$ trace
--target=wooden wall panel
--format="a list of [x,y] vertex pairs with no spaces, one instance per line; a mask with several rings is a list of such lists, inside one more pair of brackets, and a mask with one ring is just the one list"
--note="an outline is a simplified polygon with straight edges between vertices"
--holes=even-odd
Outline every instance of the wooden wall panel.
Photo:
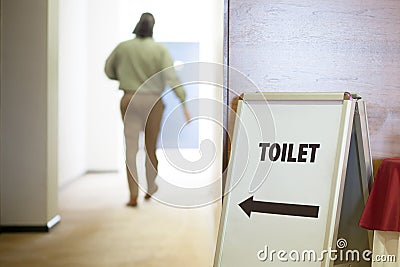
[[[294,0],[278,1],[254,0],[250,1],[236,0],[229,0],[228,10],[227,35],[228,40],[226,53],[229,65],[239,70],[250,79],[263,91],[287,91],[330,92],[347,91],[359,93],[367,102],[372,153],[374,158],[400,156],[400,0],[381,0],[298,1]],[[228,85],[244,92],[248,90],[245,84],[241,89],[236,80],[228,79]],[[233,99],[232,94],[227,100]]]

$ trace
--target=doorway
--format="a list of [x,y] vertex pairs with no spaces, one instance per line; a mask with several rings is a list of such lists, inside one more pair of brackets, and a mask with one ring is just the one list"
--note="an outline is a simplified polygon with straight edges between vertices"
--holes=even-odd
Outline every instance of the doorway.
[[[198,61],[222,64],[223,60],[223,0],[189,1],[174,0],[166,2],[153,0],[149,1],[127,0],[59,0],[59,185],[60,191],[82,178],[84,174],[91,173],[91,180],[94,173],[117,173],[111,177],[125,177],[123,126],[119,109],[119,102],[122,95],[115,81],[108,80],[104,73],[104,64],[107,57],[119,42],[133,38],[132,31],[142,12],[151,12],[155,17],[156,21],[153,39],[164,44],[172,51],[177,44],[190,44],[191,49],[197,48]],[[185,186],[194,186],[202,179],[201,183],[207,184],[216,177],[220,178],[222,171],[222,114],[215,114],[215,117],[220,117],[220,123],[198,119],[193,122],[197,128],[194,133],[192,128],[180,148],[175,148],[175,152],[192,161],[200,157],[199,147],[203,140],[210,140],[215,146],[216,157],[205,172],[193,174],[189,177],[182,177],[185,181]],[[222,104],[223,93],[221,84],[215,86],[199,84],[194,98],[209,99]],[[214,243],[218,229],[220,202],[219,200],[212,204],[212,209],[208,209],[207,214],[201,211],[209,220],[210,246]],[[173,172],[162,150],[158,150],[161,172],[180,176],[179,171]],[[176,59],[180,63],[187,63],[195,59]],[[198,106],[195,113],[199,113],[208,107]],[[143,153],[139,152],[138,161],[144,160]],[[217,74],[222,82],[223,72]],[[195,181],[192,185],[186,182],[191,180]],[[186,139],[195,136],[193,140]],[[125,195],[128,197],[128,187]]]

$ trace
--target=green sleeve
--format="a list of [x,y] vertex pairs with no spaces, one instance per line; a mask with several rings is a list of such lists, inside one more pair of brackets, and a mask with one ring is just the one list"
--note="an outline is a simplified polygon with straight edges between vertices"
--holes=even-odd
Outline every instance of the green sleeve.
[[118,45],[112,52],[107,59],[105,65],[105,72],[108,78],[115,80],[118,80],[116,69],[117,55]]

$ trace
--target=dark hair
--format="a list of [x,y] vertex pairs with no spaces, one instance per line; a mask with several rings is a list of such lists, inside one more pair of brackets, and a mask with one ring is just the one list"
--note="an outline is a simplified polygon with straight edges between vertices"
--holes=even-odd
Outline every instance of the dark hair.
[[155,22],[154,16],[150,13],[143,13],[133,32],[136,36],[141,38],[148,37],[152,37],[153,35],[153,29]]

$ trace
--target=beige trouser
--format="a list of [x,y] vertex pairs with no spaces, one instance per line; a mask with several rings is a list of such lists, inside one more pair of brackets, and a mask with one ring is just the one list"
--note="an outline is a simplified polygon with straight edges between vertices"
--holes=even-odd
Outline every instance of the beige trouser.
[[163,102],[158,94],[134,93],[125,92],[124,96],[122,97],[120,105],[122,117],[124,121],[124,129],[126,152],[126,163],[127,175],[131,198],[136,199],[138,195],[138,182],[136,160],[136,155],[138,151],[139,132],[144,131],[145,135],[145,144],[146,158],[145,165],[146,169],[147,191],[150,194],[154,192],[156,188],[155,179],[157,175],[157,171],[158,161],[156,155],[156,148],[159,131],[164,108]]

